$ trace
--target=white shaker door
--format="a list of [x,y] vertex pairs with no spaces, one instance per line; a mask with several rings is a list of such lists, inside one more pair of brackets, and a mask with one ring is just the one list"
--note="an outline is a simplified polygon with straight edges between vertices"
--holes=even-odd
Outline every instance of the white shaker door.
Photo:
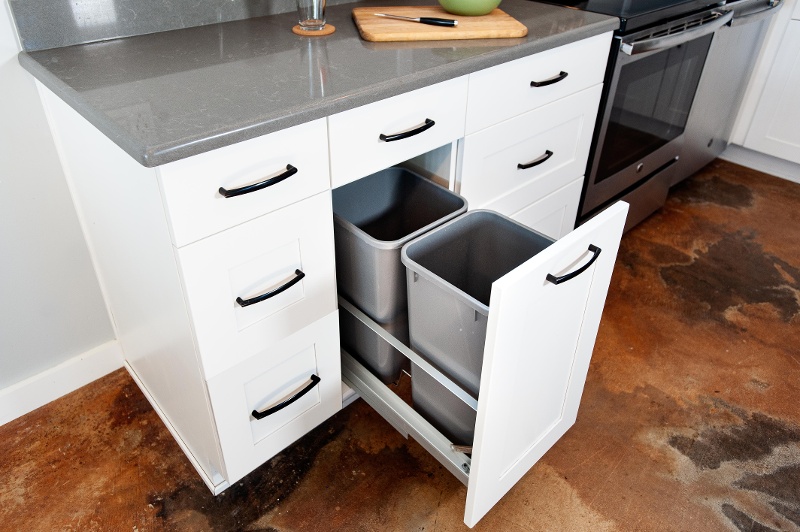
[[[473,527],[567,430],[575,420],[628,209],[627,204],[619,202],[593,218],[493,284],[479,395],[477,419],[464,522]],[[547,280],[548,274],[558,278],[587,267],[578,275],[557,285]],[[601,250],[592,263],[597,247]]]

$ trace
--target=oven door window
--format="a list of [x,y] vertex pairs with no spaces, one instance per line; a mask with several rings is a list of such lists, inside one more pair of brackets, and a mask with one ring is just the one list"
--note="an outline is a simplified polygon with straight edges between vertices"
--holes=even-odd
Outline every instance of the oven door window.
[[681,135],[684,130],[710,44],[713,35],[708,35],[678,46],[640,56],[627,56],[620,52],[618,64],[618,81],[597,171],[595,182],[601,181],[628,167]]

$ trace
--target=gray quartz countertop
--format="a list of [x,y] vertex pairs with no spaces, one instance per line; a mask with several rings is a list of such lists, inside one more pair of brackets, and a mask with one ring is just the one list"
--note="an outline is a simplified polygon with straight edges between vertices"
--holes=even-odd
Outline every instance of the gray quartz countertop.
[[419,0],[372,0],[328,7],[327,20],[337,31],[326,37],[300,37],[290,31],[296,21],[294,12],[21,54],[19,63],[142,165],[154,167],[336,113],[615,29],[619,23],[616,18],[523,0],[504,0],[500,7],[529,28],[526,38],[392,43],[371,43],[361,39],[351,18],[352,7],[420,4]]

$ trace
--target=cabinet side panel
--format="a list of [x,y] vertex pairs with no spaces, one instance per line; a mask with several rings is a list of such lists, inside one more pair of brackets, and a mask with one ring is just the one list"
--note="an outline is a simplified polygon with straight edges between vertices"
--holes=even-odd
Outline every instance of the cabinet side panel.
[[[783,0],[783,7],[772,16],[763,45],[758,53],[757,59],[745,91],[742,102],[737,114],[730,142],[739,145],[745,145],[747,135],[766,85],[776,55],[782,47],[781,41],[791,16],[790,12],[794,0]],[[796,2],[795,6],[800,6],[800,2]]]
[[157,181],[156,170],[143,168],[46,88],[42,93],[50,110],[53,126],[71,189],[126,361],[147,390],[153,406],[169,423],[213,483],[221,482],[222,465],[207,393],[197,357]]
[[800,134],[796,125],[800,119],[800,100],[797,89],[800,84],[800,21],[791,20],[781,42],[781,48],[778,52],[747,136],[745,147],[800,164]]

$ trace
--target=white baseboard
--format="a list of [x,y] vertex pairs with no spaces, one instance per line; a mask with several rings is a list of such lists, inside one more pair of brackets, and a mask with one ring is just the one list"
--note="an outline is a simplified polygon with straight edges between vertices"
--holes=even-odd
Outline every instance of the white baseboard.
[[720,158],[728,161],[794,182],[800,183],[800,164],[788,161],[748,149],[738,145],[730,144],[727,148],[720,156]]
[[0,425],[3,425],[118,369],[123,367],[123,354],[119,343],[115,340],[96,347],[43,372],[0,390]]

